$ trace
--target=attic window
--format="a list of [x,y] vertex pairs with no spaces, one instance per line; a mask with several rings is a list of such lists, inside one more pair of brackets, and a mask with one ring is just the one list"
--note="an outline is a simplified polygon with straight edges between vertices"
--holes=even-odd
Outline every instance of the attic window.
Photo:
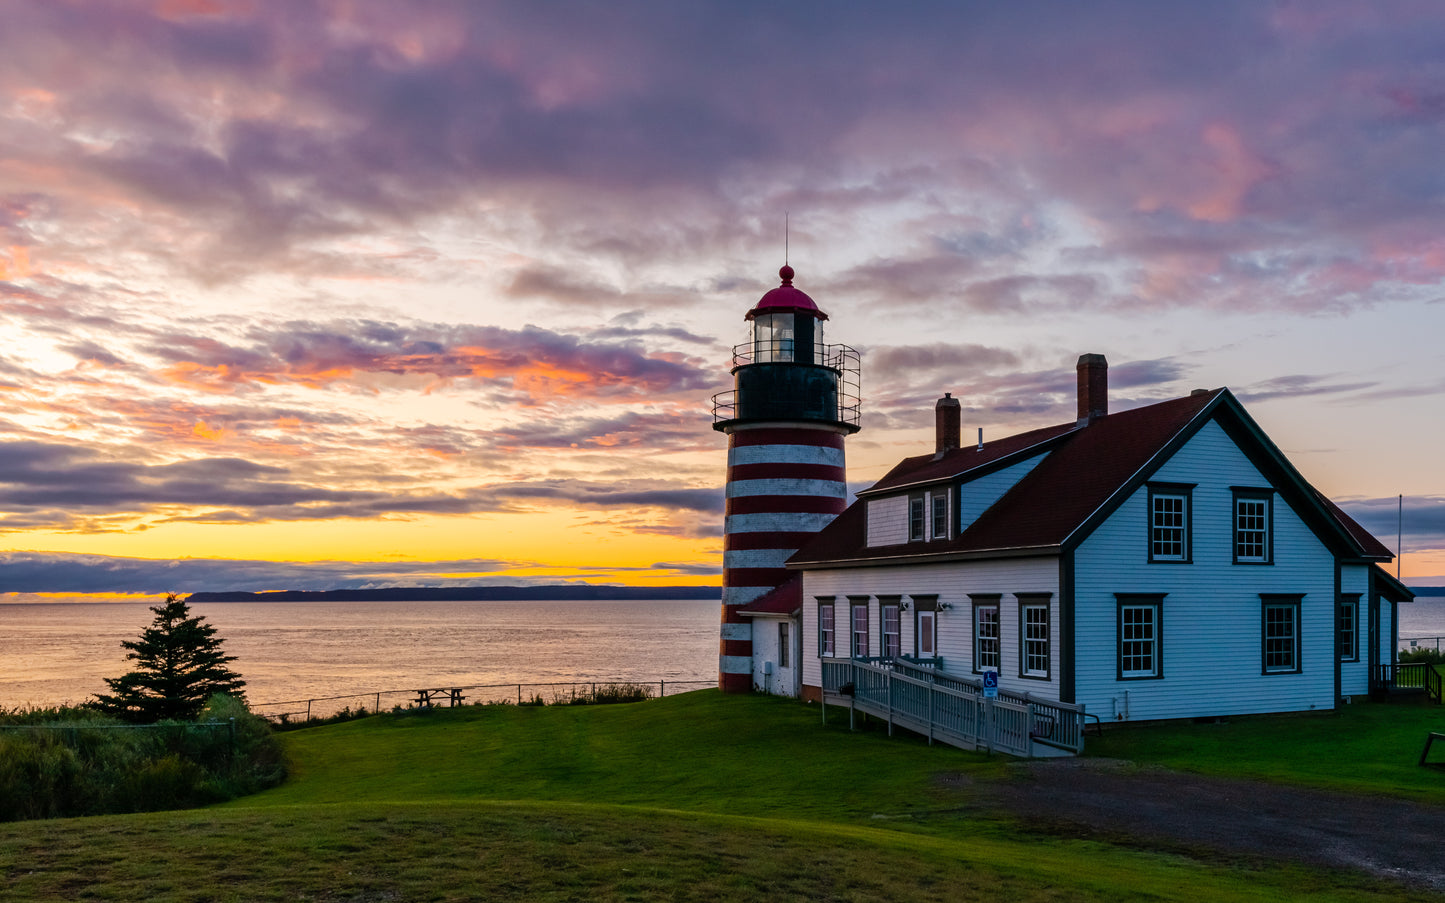
[[1234,563],[1257,564],[1272,564],[1272,491],[1234,488]]
[[1149,561],[1187,563],[1191,560],[1191,524],[1192,520],[1191,503],[1192,484],[1170,484],[1158,483],[1148,485],[1149,549]]
[[909,497],[909,542],[924,540],[925,522],[925,498],[921,495]]

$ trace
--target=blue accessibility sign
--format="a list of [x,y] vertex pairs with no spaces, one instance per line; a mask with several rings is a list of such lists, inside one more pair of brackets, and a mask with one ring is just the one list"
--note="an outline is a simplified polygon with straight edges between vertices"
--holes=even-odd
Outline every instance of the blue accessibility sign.
[[994,670],[986,670],[982,672],[982,681],[985,698],[996,698],[998,691],[998,672]]

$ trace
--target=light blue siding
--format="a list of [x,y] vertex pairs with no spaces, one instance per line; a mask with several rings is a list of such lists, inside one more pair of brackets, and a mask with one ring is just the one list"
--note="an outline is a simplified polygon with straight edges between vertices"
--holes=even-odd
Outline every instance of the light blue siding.
[[[1147,488],[1142,486],[1075,550],[1076,699],[1102,718],[1156,719],[1331,708],[1334,703],[1335,597],[1333,556],[1278,494],[1273,503],[1273,565],[1233,564],[1233,487],[1267,488],[1267,481],[1217,424],[1210,422],[1152,476],[1153,481],[1192,484],[1192,563],[1149,563]],[[1118,680],[1117,593],[1166,594],[1162,604],[1162,679]],[[1304,594],[1300,609],[1300,674],[1262,674],[1262,593]]]
[[[1368,565],[1344,565],[1341,571],[1341,591],[1344,595],[1359,594],[1357,634],[1358,660],[1341,662],[1341,696],[1365,696],[1369,689],[1368,663],[1369,659],[1369,582]],[[1388,602],[1382,606],[1381,630],[1384,635],[1383,644],[1389,646]],[[1378,660],[1389,661],[1389,653]]]
[[958,528],[960,533],[965,530],[1020,480],[1042,461],[1045,455],[1041,454],[964,484],[961,488],[958,509]]

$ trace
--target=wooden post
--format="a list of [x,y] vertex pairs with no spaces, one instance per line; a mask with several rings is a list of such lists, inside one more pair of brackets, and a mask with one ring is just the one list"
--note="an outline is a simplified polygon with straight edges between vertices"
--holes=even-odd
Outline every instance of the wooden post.
[[934,744],[934,702],[936,691],[936,683],[930,682],[927,688],[928,698],[928,742],[930,746]]
[[893,672],[890,672],[883,676],[887,681],[886,692],[887,690],[887,699],[889,699],[889,737],[893,736]]

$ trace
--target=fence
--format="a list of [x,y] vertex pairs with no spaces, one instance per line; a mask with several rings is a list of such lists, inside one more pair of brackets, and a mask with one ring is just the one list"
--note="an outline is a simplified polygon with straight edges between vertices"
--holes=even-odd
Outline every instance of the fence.
[[1442,643],[1445,643],[1445,637],[1439,636],[1429,636],[1425,637],[1399,637],[1397,652],[1409,651],[1417,649],[1433,649],[1438,652],[1442,651]]
[[386,709],[445,704],[566,704],[591,701],[623,692],[625,688],[640,688],[649,695],[659,698],[717,686],[716,678],[707,680],[612,680],[518,683],[433,687],[375,691],[363,693],[249,704],[250,711],[272,720],[304,721],[331,717],[348,710],[378,712]]

